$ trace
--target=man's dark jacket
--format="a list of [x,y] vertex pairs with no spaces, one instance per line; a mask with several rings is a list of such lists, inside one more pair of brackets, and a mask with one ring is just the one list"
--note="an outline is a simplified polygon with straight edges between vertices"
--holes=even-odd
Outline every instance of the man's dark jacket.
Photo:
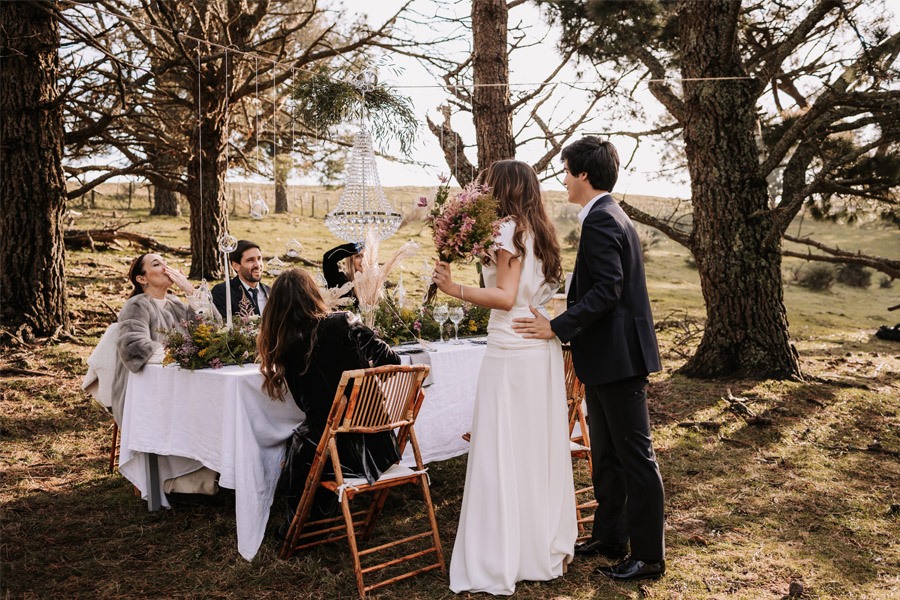
[[646,285],[641,246],[634,224],[608,193],[596,201],[583,223],[575,267],[567,299],[567,311],[551,321],[551,327],[561,340],[571,345],[575,371],[581,381],[588,385],[601,385],[661,370],[658,347]]
[[[251,299],[247,295],[239,277],[235,277],[230,280],[231,292],[232,314],[237,316],[240,312],[241,300],[246,296],[249,303]],[[226,313],[226,296],[225,283],[221,282],[213,287],[211,291],[213,302],[220,315],[225,319]],[[263,289],[268,300],[270,292],[270,287],[260,282],[257,287]],[[253,314],[259,314],[254,305],[253,310]]]

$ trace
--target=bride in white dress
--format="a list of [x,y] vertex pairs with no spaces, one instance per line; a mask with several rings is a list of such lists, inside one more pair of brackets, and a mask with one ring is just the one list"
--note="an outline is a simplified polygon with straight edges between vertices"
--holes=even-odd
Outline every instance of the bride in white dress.
[[506,595],[514,594],[517,580],[545,581],[561,576],[572,558],[577,531],[571,457],[569,446],[562,351],[558,340],[527,340],[512,330],[512,318],[532,316],[528,306],[542,307],[557,290],[561,276],[560,251],[555,230],[543,206],[538,179],[533,169],[524,162],[510,160],[493,163],[483,179],[499,203],[499,215],[513,217],[501,227],[489,265],[483,265],[484,288],[466,287],[452,281],[449,263],[438,262],[433,279],[444,293],[492,309],[488,330],[488,344],[478,381],[462,510],[450,567],[450,589],[456,593],[467,591]]

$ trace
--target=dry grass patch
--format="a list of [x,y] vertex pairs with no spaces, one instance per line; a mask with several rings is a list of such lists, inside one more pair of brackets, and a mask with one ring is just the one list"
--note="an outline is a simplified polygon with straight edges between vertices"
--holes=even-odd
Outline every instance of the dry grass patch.
[[[615,586],[592,573],[600,561],[576,560],[565,577],[551,583],[520,583],[517,599],[658,598],[760,599],[784,597],[792,581],[802,581],[807,599],[897,598],[900,585],[900,346],[872,337],[878,324],[889,323],[890,290],[836,287],[824,296],[788,284],[785,295],[793,333],[808,382],[695,381],[673,373],[680,363],[677,326],[660,331],[666,371],[651,377],[650,404],[655,440],[667,492],[668,573],[660,582]],[[135,248],[69,252],[67,272],[75,338],[54,345],[5,347],[0,358],[0,426],[3,435],[0,556],[3,595],[10,598],[104,597],[353,599],[355,590],[348,554],[341,544],[315,549],[288,561],[279,560],[273,532],[284,510],[277,498],[265,543],[252,563],[242,560],[236,549],[233,493],[221,493],[216,505],[185,507],[150,514],[121,475],[107,473],[110,418],[79,387],[87,356],[124,301],[128,286],[124,274]],[[652,247],[648,272],[656,319],[690,317],[702,325],[703,310],[695,272],[684,261],[685,253],[669,241]],[[256,221],[239,216],[232,219],[232,233],[260,241],[267,259],[292,238],[304,243],[304,256],[316,260],[334,243],[319,218],[289,214]],[[445,554],[451,555],[465,475],[465,457],[430,465],[432,488]],[[186,244],[186,220],[146,217],[146,208],[129,211],[103,207],[80,216],[79,228],[126,219],[143,221],[132,228],[174,245]],[[433,572],[386,589],[378,598],[453,598],[445,575]],[[427,229],[413,221],[384,247],[387,253],[410,237],[423,244],[422,257],[405,266],[404,283],[413,298],[424,289],[417,272],[432,251]],[[389,502],[383,526],[417,531],[418,504],[397,493]],[[732,410],[728,390],[769,423],[755,426]],[[584,465],[578,465],[575,476],[581,485],[590,482]],[[478,281],[473,267],[461,268],[463,281]],[[567,251],[565,259],[570,266],[575,254]]]

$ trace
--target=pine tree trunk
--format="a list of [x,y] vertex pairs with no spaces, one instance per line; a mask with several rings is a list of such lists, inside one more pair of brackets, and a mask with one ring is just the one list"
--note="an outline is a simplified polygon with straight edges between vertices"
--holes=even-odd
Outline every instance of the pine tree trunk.
[[192,147],[201,149],[188,164],[191,258],[190,278],[201,278],[214,279],[223,277],[222,253],[218,251],[218,237],[228,229],[227,203],[224,195],[225,167],[223,137],[223,119],[218,116],[223,113],[215,107],[207,106],[200,121],[200,126],[191,139]]
[[[171,102],[170,98],[177,93],[178,88],[173,71],[164,68],[165,62],[160,54],[152,53],[150,59],[154,75],[154,84],[153,101],[156,112],[161,117],[159,127],[161,131],[165,131],[169,123],[182,121],[193,116],[184,106]],[[184,168],[173,149],[162,146],[156,141],[146,145],[145,150],[154,171],[163,175],[167,181],[178,182],[184,173]],[[154,181],[152,215],[181,217],[181,208],[176,191]],[[150,36],[158,42],[159,37],[158,32],[151,31]],[[158,11],[158,1],[153,6]]]
[[0,72],[0,195],[3,204],[0,216],[0,316],[4,324],[15,326],[25,323],[37,335],[52,335],[60,329],[68,329],[70,325],[67,306],[62,216],[66,208],[66,186],[61,164],[63,153],[63,131],[62,110],[58,103],[59,31],[53,7],[34,2],[1,2],[0,7],[0,52],[3,56]]
[[[176,192],[162,185],[157,184],[153,186],[153,206],[150,212],[151,215],[170,216],[176,217],[181,216],[181,207]],[[158,173],[173,174],[167,179],[176,180],[175,173],[179,173],[179,168],[171,155],[164,152],[154,152],[148,151],[148,158],[150,159],[153,169]]]
[[154,205],[150,212],[151,215],[155,215],[172,216],[176,217],[181,216],[181,209],[176,192],[161,186],[155,185],[153,195]]
[[290,169],[288,156],[283,159],[280,154],[275,162],[274,174],[275,180],[275,213],[289,213],[289,208],[287,190],[287,176]]
[[478,169],[484,169],[497,160],[515,158],[515,142],[512,130],[512,118],[509,89],[509,74],[507,36],[508,9],[506,0],[472,0],[473,70],[475,87],[473,91],[473,113],[478,153]]
[[[683,85],[685,103],[684,136],[692,189],[694,227],[690,244],[697,262],[707,313],[706,329],[697,352],[681,370],[688,375],[702,377],[800,378],[801,374],[797,354],[790,341],[782,287],[780,239],[765,241],[770,230],[769,220],[755,216],[768,210],[767,183],[758,170],[759,158],[755,141],[757,88],[755,80],[713,81],[685,81]],[[683,78],[744,75],[734,48],[728,48],[729,1],[712,0],[705,2],[684,2],[680,20],[683,63]]]

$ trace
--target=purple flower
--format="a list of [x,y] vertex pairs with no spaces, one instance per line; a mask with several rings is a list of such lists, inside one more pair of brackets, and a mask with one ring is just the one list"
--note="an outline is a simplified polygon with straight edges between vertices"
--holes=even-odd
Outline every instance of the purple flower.
[[428,199],[424,196],[420,196],[417,203],[417,206],[423,208],[428,206]]
[[413,324],[413,329],[417,332],[421,332],[422,326],[421,322],[417,319]]
[[219,358],[215,358],[210,361],[209,362],[209,366],[214,369],[218,369],[223,367],[224,366],[222,362]]

